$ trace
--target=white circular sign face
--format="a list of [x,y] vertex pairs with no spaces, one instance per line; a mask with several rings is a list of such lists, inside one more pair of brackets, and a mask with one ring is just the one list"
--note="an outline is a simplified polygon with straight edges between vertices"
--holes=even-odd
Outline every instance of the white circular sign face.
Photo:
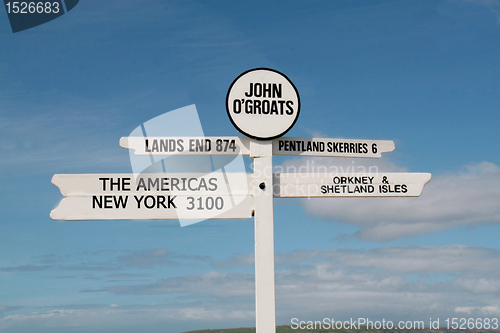
[[226,99],[226,108],[230,119],[234,126],[242,133],[252,138],[264,140],[270,140],[282,136],[292,128],[298,118],[300,111],[300,100],[298,92],[296,88],[290,80],[283,74],[275,70],[264,68],[256,68],[243,73],[234,80],[229,89]]

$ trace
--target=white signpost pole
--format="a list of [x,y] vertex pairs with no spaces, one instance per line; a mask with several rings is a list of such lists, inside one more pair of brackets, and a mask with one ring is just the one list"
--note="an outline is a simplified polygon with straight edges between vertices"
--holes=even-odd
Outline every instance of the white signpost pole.
[[272,164],[272,141],[260,141],[252,139],[250,147],[250,158],[253,159],[254,169],[254,177],[253,181],[255,212],[254,220],[255,226],[255,277],[256,299],[256,333],[275,333],[276,329],[275,314],[275,287],[274,254],[274,230],[273,207],[273,187]]

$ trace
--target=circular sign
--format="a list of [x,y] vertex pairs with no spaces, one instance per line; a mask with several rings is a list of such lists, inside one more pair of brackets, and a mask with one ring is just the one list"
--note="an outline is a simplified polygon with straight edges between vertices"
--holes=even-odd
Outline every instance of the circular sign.
[[247,71],[238,76],[232,83],[228,91],[226,99],[226,106],[227,112],[232,123],[241,133],[254,139],[269,140],[282,136],[292,128],[298,118],[300,111],[300,100],[298,92],[296,88],[290,80],[283,74],[275,70],[266,68],[255,68]]

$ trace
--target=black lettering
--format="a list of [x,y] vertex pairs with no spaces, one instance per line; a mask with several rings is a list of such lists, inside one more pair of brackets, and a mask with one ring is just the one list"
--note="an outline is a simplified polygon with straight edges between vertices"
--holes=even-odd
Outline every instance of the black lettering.
[[203,140],[201,139],[197,140],[196,141],[196,148],[195,148],[196,150],[194,151],[199,152],[197,151],[203,152]]
[[262,113],[265,114],[269,114],[270,112],[270,107],[269,100],[263,100],[262,103]]
[[172,196],[174,197],[168,196],[168,208],[174,207],[172,208],[176,209],[177,208],[174,202],[174,199],[178,196]]
[[173,190],[174,188],[178,190],[176,191],[180,191],[178,184],[179,184],[179,179],[177,178],[172,178],[171,181],[171,186]]
[[261,101],[259,100],[254,100],[253,102],[254,112],[252,113],[257,114],[258,111],[258,114],[261,114]]
[[263,83],[263,97],[271,97],[271,84],[269,84]]
[[177,151],[179,152],[183,152],[184,149],[183,144],[183,139],[178,139],[177,142],[177,147],[178,145]]
[[248,114],[252,114],[252,100],[246,100],[245,103],[245,113]]
[[[149,195],[144,198],[144,206],[149,209],[153,208],[155,207],[155,203],[156,201],[154,196],[150,195]],[[152,203],[148,204],[148,199],[152,199],[149,201]]]
[[211,187],[207,190],[212,191],[216,191],[218,187],[216,182],[217,180],[217,178],[209,178],[209,184],[213,187]]
[[169,189],[168,184],[169,186],[168,179],[170,178],[161,178],[161,191],[168,191]]
[[169,151],[172,152],[176,150],[176,141],[174,139],[170,139],[168,140],[169,144]]
[[139,180],[137,184],[136,191],[139,191],[139,189],[147,190],[146,187],[145,183],[144,178],[139,178]]
[[192,181],[196,181],[198,179],[196,178],[190,178],[188,182],[188,186],[189,190],[193,191],[197,191],[198,189],[199,188],[195,188],[191,187],[191,183]]
[[127,208],[126,207],[128,199],[128,196],[118,196],[118,199],[117,196],[113,196],[114,198],[115,207],[119,209],[121,205],[122,206],[121,208]]
[[275,98],[282,98],[282,84],[273,84],[273,92],[272,97]]
[[147,190],[150,191],[151,191],[151,188],[155,188],[157,191],[159,188],[159,180],[158,178],[154,178],[154,181],[152,178],[148,178],[148,186]]
[[203,178],[201,178],[199,183],[198,190],[201,190],[203,188],[206,190],[204,191],[208,191],[207,185],[205,179]]
[[168,152],[168,140],[160,140],[160,152]]
[[252,97],[253,95],[253,83],[250,83],[249,91],[247,92],[245,92],[245,96],[248,97]]
[[161,195],[162,196],[157,196],[157,203],[156,207],[159,208],[160,208],[160,205],[164,208],[166,209],[167,208],[164,203],[165,201],[165,196]]
[[288,109],[286,110],[286,114],[288,115],[292,115],[294,111],[293,108],[293,101],[289,100],[287,102],[286,100],[286,105]]
[[234,101],[233,99],[233,111],[236,115],[237,114],[241,113],[241,101],[239,99],[235,99]]
[[[254,86],[254,90],[253,92],[255,97],[261,97],[262,95],[262,84],[260,83],[255,83]],[[246,96],[249,97],[251,96]]]
[[113,186],[117,187],[117,190],[120,191],[120,178],[119,178],[114,182],[113,183],[113,178],[108,179],[110,180],[110,191],[113,191]]
[[106,209],[113,208],[112,205],[112,196],[110,195],[106,195],[108,196],[104,196],[104,208]]
[[277,101],[280,106],[280,115],[283,115],[284,110],[283,106],[285,103],[286,102],[282,100],[278,100],[280,101]]
[[138,197],[134,195],[134,197],[137,203],[137,208],[140,209],[140,204],[143,198],[143,196],[140,196],[138,199]]
[[98,208],[102,208],[102,196],[96,197],[98,196],[93,196],[93,200],[92,207],[94,210],[96,207],[96,203],[98,207]]
[[108,178],[99,178],[100,181],[102,181],[103,189],[103,191],[106,191],[106,181],[110,179]]
[[122,190],[125,191],[130,191],[130,187],[127,186],[130,186],[130,182],[131,178],[122,178]]

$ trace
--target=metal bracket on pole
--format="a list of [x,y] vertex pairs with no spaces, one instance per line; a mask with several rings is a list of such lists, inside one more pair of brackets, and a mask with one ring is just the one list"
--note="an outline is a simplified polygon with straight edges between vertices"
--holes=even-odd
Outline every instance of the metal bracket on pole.
[[274,244],[273,198],[272,141],[260,141],[251,139],[250,156],[254,163],[254,192],[255,214],[254,218],[255,228],[255,277],[256,299],[256,333],[276,333],[275,308],[275,287]]

